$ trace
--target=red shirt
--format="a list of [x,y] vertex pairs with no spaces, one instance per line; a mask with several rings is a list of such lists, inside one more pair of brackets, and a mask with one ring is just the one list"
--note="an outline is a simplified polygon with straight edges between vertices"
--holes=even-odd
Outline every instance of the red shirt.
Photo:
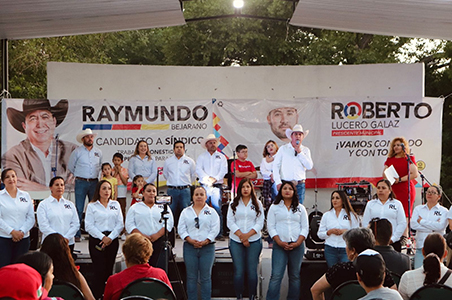
[[[238,160],[235,160],[236,167],[236,171],[241,172],[251,172],[255,171],[255,168],[253,164],[249,161],[241,161],[237,159]],[[235,179],[235,185],[233,182],[233,187],[236,192],[236,188],[240,182],[243,178],[237,177]],[[234,173],[234,163],[232,163],[231,166],[231,173]]]
[[164,270],[159,268],[152,267],[147,264],[142,264],[130,267],[124,270],[119,273],[113,275],[108,278],[104,293],[103,300],[118,300],[123,289],[131,282],[140,278],[151,277],[162,281],[172,288],[171,284]]

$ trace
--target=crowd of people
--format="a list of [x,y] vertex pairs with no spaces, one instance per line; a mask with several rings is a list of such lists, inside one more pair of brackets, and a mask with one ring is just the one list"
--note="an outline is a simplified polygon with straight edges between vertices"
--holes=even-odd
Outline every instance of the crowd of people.
[[[5,187],[0,193],[0,286],[11,272],[24,271],[29,288],[36,286],[32,281],[42,280],[35,299],[45,299],[54,279],[72,283],[81,290],[86,299],[118,299],[123,288],[137,278],[148,277],[156,278],[171,286],[162,264],[162,248],[168,232],[175,231],[183,242],[183,257],[186,267],[188,300],[198,299],[198,282],[200,299],[210,299],[212,291],[212,270],[215,257],[215,241],[225,239],[222,209],[223,179],[228,172],[228,160],[218,149],[219,140],[210,134],[200,142],[205,150],[196,161],[185,155],[185,143],[177,140],[173,146],[174,155],[165,161],[163,171],[172,203],[168,206],[157,203],[157,188],[154,184],[157,174],[156,162],[150,153],[148,144],[143,140],[138,142],[127,169],[121,166],[125,158],[118,152],[112,157],[113,166],[103,160],[102,151],[93,145],[95,133],[86,128],[76,138],[82,145],[75,149],[69,159],[68,168],[75,178],[75,204],[64,198],[65,179],[58,175],[49,180],[50,196],[39,203],[36,215],[43,242],[40,251],[29,252],[30,241],[29,232],[35,223],[34,204],[28,193],[18,188],[16,170],[9,168],[2,170],[1,179]],[[452,285],[448,270],[442,262],[447,253],[443,235],[452,213],[441,205],[442,189],[438,186],[430,186],[426,193],[426,203],[413,208],[415,192],[412,182],[418,175],[413,156],[408,168],[405,158],[409,148],[405,138],[394,138],[384,169],[394,167],[399,177],[382,179],[377,182],[375,198],[367,203],[362,217],[358,216],[344,191],[334,191],[330,197],[331,208],[323,214],[317,235],[325,241],[325,259],[329,270],[311,287],[312,299],[324,299],[324,293],[349,280],[358,280],[368,295],[364,298],[407,299],[418,288],[425,284],[438,282]],[[237,158],[231,165],[233,197],[229,203],[225,223],[229,231],[229,247],[234,269],[233,281],[236,298],[243,299],[246,281],[249,300],[257,297],[259,259],[263,248],[263,230],[268,232],[267,242],[272,249],[271,272],[266,299],[279,299],[282,281],[287,267],[289,283],[287,299],[300,299],[300,272],[305,250],[304,243],[309,231],[308,216],[304,203],[306,172],[314,167],[309,148],[301,144],[308,134],[299,123],[285,131],[288,143],[279,147],[272,139],[265,144],[260,169],[263,177],[262,202],[258,199],[252,180],[257,177],[257,171],[251,162],[247,160],[248,150],[244,144],[236,147]],[[89,236],[89,251],[95,275],[89,285],[74,263],[74,246],[81,238],[81,223]],[[401,252],[403,239],[408,235],[409,228],[416,230],[416,253],[412,272],[409,257]],[[126,238],[122,247],[127,269],[117,274],[112,274],[121,238]],[[131,206],[126,210],[127,185],[129,178],[133,181]],[[0,288],[0,297],[19,297],[6,291],[13,288]],[[392,274],[401,276],[398,293]],[[197,177],[200,185],[191,188]]]

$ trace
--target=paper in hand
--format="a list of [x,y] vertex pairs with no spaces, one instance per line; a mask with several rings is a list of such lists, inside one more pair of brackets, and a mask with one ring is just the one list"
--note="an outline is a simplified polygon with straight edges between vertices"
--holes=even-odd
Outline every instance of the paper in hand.
[[389,166],[384,172],[385,175],[388,180],[390,181],[391,185],[393,185],[395,181],[395,178],[399,178],[399,176],[393,165]]

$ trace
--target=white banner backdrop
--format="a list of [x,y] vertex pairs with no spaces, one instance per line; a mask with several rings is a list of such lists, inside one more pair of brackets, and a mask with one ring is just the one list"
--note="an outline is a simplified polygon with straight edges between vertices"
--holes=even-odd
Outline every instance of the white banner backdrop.
[[315,170],[307,173],[307,187],[314,187],[314,179],[317,175],[318,187],[330,188],[339,183],[367,180],[374,183],[382,177],[383,165],[387,157],[390,140],[400,135],[407,139],[421,171],[431,182],[439,183],[441,162],[442,111],[443,100],[435,98],[347,97],[341,98],[304,98],[289,100],[237,100],[213,99],[214,129],[216,135],[221,138],[223,152],[228,156],[232,155],[233,151],[238,144],[244,144],[248,146],[249,158],[256,166],[261,164],[263,147],[268,140],[274,140],[280,146],[289,141],[284,135],[285,129],[298,123],[302,124],[304,130],[309,130],[309,134],[304,140],[302,144],[310,148]]
[[[49,106],[45,99],[30,103],[22,99],[2,99],[2,168],[11,167],[17,171],[19,179],[18,185],[25,190],[30,191],[46,190],[49,178],[53,177],[52,168],[58,160],[56,173],[70,180],[70,175],[67,170],[67,161],[72,150],[80,145],[76,140],[76,135],[83,129],[90,128],[96,133],[95,146],[102,150],[104,162],[111,162],[113,154],[117,152],[122,153],[125,159],[123,166],[127,168],[127,160],[133,154],[137,141],[143,139],[147,141],[158,166],[162,167],[166,158],[172,155],[172,145],[176,139],[186,142],[186,154],[194,159],[204,150],[199,144],[200,140],[212,132],[212,123],[211,100],[194,100],[136,101],[126,100],[122,101],[98,100],[60,100],[50,101],[50,108],[56,120],[36,113],[39,109],[48,110]],[[27,124],[23,125],[24,110],[38,116],[32,120],[27,120]],[[59,140],[57,148],[55,141],[56,136]],[[65,114],[65,101],[68,108]]]

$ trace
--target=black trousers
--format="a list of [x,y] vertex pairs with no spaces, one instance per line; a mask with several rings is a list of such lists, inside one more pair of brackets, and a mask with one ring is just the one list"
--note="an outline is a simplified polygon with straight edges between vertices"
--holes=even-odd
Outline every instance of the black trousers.
[[102,241],[91,236],[89,238],[89,251],[93,266],[94,274],[93,285],[91,289],[95,298],[97,299],[101,298],[104,291],[105,285],[108,277],[112,275],[117,253],[119,246],[119,242],[117,238],[113,240],[111,244],[103,249],[102,251],[96,249],[96,245],[100,245],[98,244]]
[[153,249],[153,253],[150,258],[149,261],[149,265],[155,267],[163,268],[162,264],[164,261],[163,259],[159,264],[159,259],[162,254],[163,256],[163,251],[164,240],[164,236],[163,236],[156,240],[157,241],[152,242]]

